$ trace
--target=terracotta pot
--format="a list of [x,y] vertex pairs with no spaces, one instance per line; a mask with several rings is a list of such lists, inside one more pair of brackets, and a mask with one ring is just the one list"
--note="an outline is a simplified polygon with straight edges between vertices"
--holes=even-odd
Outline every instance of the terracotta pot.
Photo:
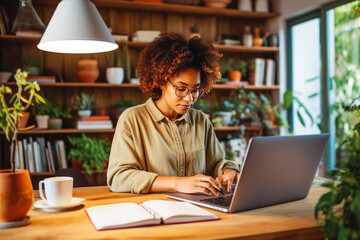
[[89,59],[85,60],[79,60],[78,62],[77,71],[77,75],[80,80],[85,83],[92,83],[96,81],[100,74],[98,66],[98,61],[96,60],[92,60]]
[[7,169],[8,170],[0,170],[0,222],[11,222],[20,220],[24,218],[31,207],[33,203],[33,190],[30,177],[28,170],[16,169],[14,173],[11,173],[11,170]]
[[237,81],[237,82],[241,81],[241,77],[242,75],[240,71],[230,71],[229,73],[228,71],[228,76],[231,81]]
[[18,123],[18,127],[21,128],[26,128],[26,126],[28,122],[30,116],[30,112],[22,112],[23,116],[19,119]]
[[190,39],[197,36],[198,37],[200,38],[200,34],[198,33],[190,33],[189,36]]

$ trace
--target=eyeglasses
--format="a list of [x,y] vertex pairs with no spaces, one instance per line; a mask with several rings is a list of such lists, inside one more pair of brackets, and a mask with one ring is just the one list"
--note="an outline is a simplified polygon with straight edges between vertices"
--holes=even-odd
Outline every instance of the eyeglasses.
[[[175,86],[169,79],[169,81],[174,88],[176,89],[175,94],[179,97],[184,97],[188,94],[190,90],[189,88],[184,86],[179,87]],[[193,98],[198,98],[204,93],[204,89],[202,88],[191,88],[191,94]]]

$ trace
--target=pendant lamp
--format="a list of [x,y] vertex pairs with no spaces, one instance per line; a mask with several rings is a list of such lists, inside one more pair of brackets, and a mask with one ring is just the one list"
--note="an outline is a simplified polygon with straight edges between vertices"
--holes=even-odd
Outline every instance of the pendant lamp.
[[42,50],[50,52],[61,53],[79,54],[105,52],[117,49],[118,47],[95,6],[90,0],[62,0],[58,5],[37,47]]

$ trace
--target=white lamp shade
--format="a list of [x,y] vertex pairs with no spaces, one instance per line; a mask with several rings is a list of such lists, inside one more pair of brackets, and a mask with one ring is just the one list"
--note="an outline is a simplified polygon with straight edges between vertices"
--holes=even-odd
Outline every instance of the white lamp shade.
[[62,53],[84,54],[85,53],[94,53],[111,51],[117,49],[118,47],[95,6],[90,0],[62,0],[58,5],[37,47],[42,50],[51,52]]

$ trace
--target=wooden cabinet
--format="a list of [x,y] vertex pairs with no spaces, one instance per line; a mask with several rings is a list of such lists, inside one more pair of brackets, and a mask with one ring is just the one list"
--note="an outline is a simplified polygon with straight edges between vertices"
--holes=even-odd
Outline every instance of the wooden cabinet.
[[[105,22],[112,30],[114,34],[125,34],[130,36],[138,30],[158,30],[162,32],[177,32],[189,35],[189,27],[197,23],[201,37],[211,42],[223,53],[224,57],[233,57],[247,60],[257,57],[277,59],[279,47],[261,47],[227,46],[215,44],[217,37],[223,34],[234,34],[240,37],[245,26],[264,28],[266,21],[278,17],[279,13],[268,13],[242,12],[235,9],[221,9],[198,6],[193,6],[143,3],[139,2],[116,0],[93,0]],[[10,71],[15,72],[16,68],[22,67],[23,59],[30,56],[40,59],[39,67],[41,75],[55,75],[60,76],[63,82],[40,84],[42,95],[51,100],[60,100],[67,106],[71,106],[70,102],[71,96],[82,91],[95,94],[96,98],[94,114],[99,114],[100,110],[104,110],[110,114],[112,110],[109,106],[120,99],[130,99],[137,104],[145,102],[147,98],[141,94],[138,85],[126,83],[119,85],[108,84],[105,79],[106,59],[105,53],[91,54],[58,54],[39,51],[36,46],[40,39],[39,37],[21,37],[10,35],[0,36],[0,51],[1,55],[0,66],[0,71]],[[33,130],[20,133],[20,137],[41,135],[51,139],[56,138],[65,138],[70,134],[79,134],[83,132],[92,135],[105,137],[111,141],[114,129],[106,130],[78,130],[74,128],[74,119],[66,122],[62,130]],[[80,83],[76,76],[76,65],[78,60],[85,58],[95,59],[99,61],[100,76],[96,83],[90,84]],[[47,24],[60,0],[33,0],[34,5],[41,19]],[[236,89],[236,86],[215,84],[213,92],[205,97],[210,101],[220,101],[226,98],[231,90]],[[130,75],[135,76],[136,63],[139,52],[148,44],[143,42],[130,42],[128,44],[131,60],[132,71]],[[279,86],[260,86],[248,85],[247,90],[266,92],[278,99]],[[9,166],[4,134],[0,134],[1,142],[1,157],[0,168],[5,168]],[[214,129],[220,137],[238,129],[238,127],[221,127]],[[248,127],[248,131],[256,131],[262,135],[262,128],[256,127]],[[15,3],[5,9],[11,12],[16,12],[17,3]],[[6,85],[15,86],[15,84],[10,82]]]

